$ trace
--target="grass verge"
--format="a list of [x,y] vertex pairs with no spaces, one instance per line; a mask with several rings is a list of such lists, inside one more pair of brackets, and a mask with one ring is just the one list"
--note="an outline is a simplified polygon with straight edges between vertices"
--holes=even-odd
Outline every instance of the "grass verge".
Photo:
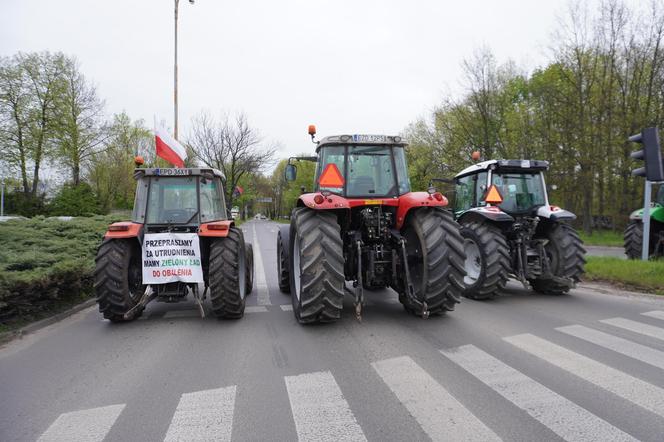
[[623,247],[623,232],[620,232],[608,230],[595,230],[590,236],[581,231],[579,234],[584,243],[584,244],[592,246],[608,246]]
[[632,288],[660,295],[664,295],[664,260],[643,262],[639,260],[626,260],[610,257],[602,257],[586,256],[587,262],[585,267],[586,273],[584,280],[604,281],[623,286],[627,288]]

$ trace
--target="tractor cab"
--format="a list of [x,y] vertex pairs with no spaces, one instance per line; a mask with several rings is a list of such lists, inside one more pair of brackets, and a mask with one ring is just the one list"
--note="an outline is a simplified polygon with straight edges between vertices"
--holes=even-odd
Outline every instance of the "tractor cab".
[[135,176],[138,182],[132,219],[134,223],[140,223],[145,225],[148,232],[174,231],[187,232],[195,232],[201,224],[227,219],[222,182],[223,174],[215,169],[187,169],[147,168],[135,170]]
[[454,209],[457,216],[473,208],[495,206],[508,215],[519,215],[532,214],[540,208],[548,206],[548,201],[543,173],[548,169],[548,162],[536,160],[494,160],[483,162],[466,168],[455,177],[456,195]]
[[316,191],[326,191],[349,198],[372,198],[377,197],[386,198],[397,197],[406,193],[410,192],[410,183],[408,178],[404,148],[406,144],[398,136],[368,135],[327,136],[320,142],[317,150],[318,158],[315,180]]

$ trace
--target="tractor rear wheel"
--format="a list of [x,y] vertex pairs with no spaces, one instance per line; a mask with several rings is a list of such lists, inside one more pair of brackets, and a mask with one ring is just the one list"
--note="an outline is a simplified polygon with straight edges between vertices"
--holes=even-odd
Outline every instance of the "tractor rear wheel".
[[213,240],[210,245],[209,264],[209,290],[213,313],[218,317],[233,319],[242,317],[245,309],[246,283],[246,252],[244,238],[240,229],[231,226],[227,237]]
[[[643,231],[644,229],[642,221],[630,221],[624,232],[624,245],[625,253],[629,259],[641,259],[642,255]],[[649,254],[652,254],[652,246],[649,244]]]
[[[408,219],[403,235],[406,240],[406,245],[410,275],[415,292],[415,297],[426,302],[429,313],[434,315],[453,310],[456,303],[460,302],[460,297],[463,291],[464,263],[464,242],[459,231],[459,225],[455,222],[451,213],[444,210],[432,208],[422,208],[415,211]],[[416,305],[411,302],[405,292],[406,287],[400,287],[399,299],[406,310],[413,314],[420,315],[421,313]]]
[[340,228],[335,214],[331,212],[302,208],[298,208],[293,211],[290,230],[290,256],[289,263],[293,310],[296,319],[301,323],[331,322],[339,319],[343,308],[344,286],[344,260]]
[[[552,274],[556,277],[570,280],[574,283],[578,282],[581,276],[584,272],[585,258],[584,260],[585,250],[583,247],[583,243],[575,229],[568,224],[558,223],[554,223],[545,234],[548,240],[545,246],[545,252],[549,260],[549,264]],[[550,294],[564,294],[569,292],[571,287],[553,283],[550,279],[542,278],[530,280],[532,287],[536,292]]]
[[99,310],[105,319],[109,319],[112,322],[121,322],[133,320],[142,314],[143,309],[136,310],[129,319],[125,319],[124,315],[138,303],[145,290],[142,280],[141,249],[137,239],[112,239],[103,241],[97,252],[94,279],[94,287]]
[[245,280],[246,294],[247,296],[251,294],[253,290],[254,274],[254,268],[253,249],[252,244],[246,243],[246,269]]
[[278,282],[281,293],[287,294],[290,293],[290,281],[289,270],[288,253],[289,247],[288,240],[288,236],[284,237],[280,228],[277,237],[277,255],[278,277]]
[[487,222],[470,221],[462,224],[461,234],[464,239],[464,248],[466,256],[464,267],[467,275],[463,278],[464,285],[463,296],[473,299],[480,300],[491,298],[504,288],[507,282],[510,265],[509,249],[506,238],[500,229],[496,226]]

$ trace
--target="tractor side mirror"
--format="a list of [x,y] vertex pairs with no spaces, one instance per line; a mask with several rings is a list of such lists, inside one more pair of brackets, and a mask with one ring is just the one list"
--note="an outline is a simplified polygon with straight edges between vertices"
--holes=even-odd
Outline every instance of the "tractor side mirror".
[[286,181],[293,181],[296,179],[297,173],[297,168],[295,165],[291,164],[287,164],[285,170],[285,177]]

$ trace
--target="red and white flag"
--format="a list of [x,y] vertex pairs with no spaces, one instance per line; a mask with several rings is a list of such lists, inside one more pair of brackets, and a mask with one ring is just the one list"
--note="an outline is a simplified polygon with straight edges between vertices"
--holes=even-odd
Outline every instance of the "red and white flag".
[[162,127],[158,125],[155,129],[156,152],[158,156],[164,159],[177,167],[182,168],[184,167],[184,162],[187,158],[186,149]]

